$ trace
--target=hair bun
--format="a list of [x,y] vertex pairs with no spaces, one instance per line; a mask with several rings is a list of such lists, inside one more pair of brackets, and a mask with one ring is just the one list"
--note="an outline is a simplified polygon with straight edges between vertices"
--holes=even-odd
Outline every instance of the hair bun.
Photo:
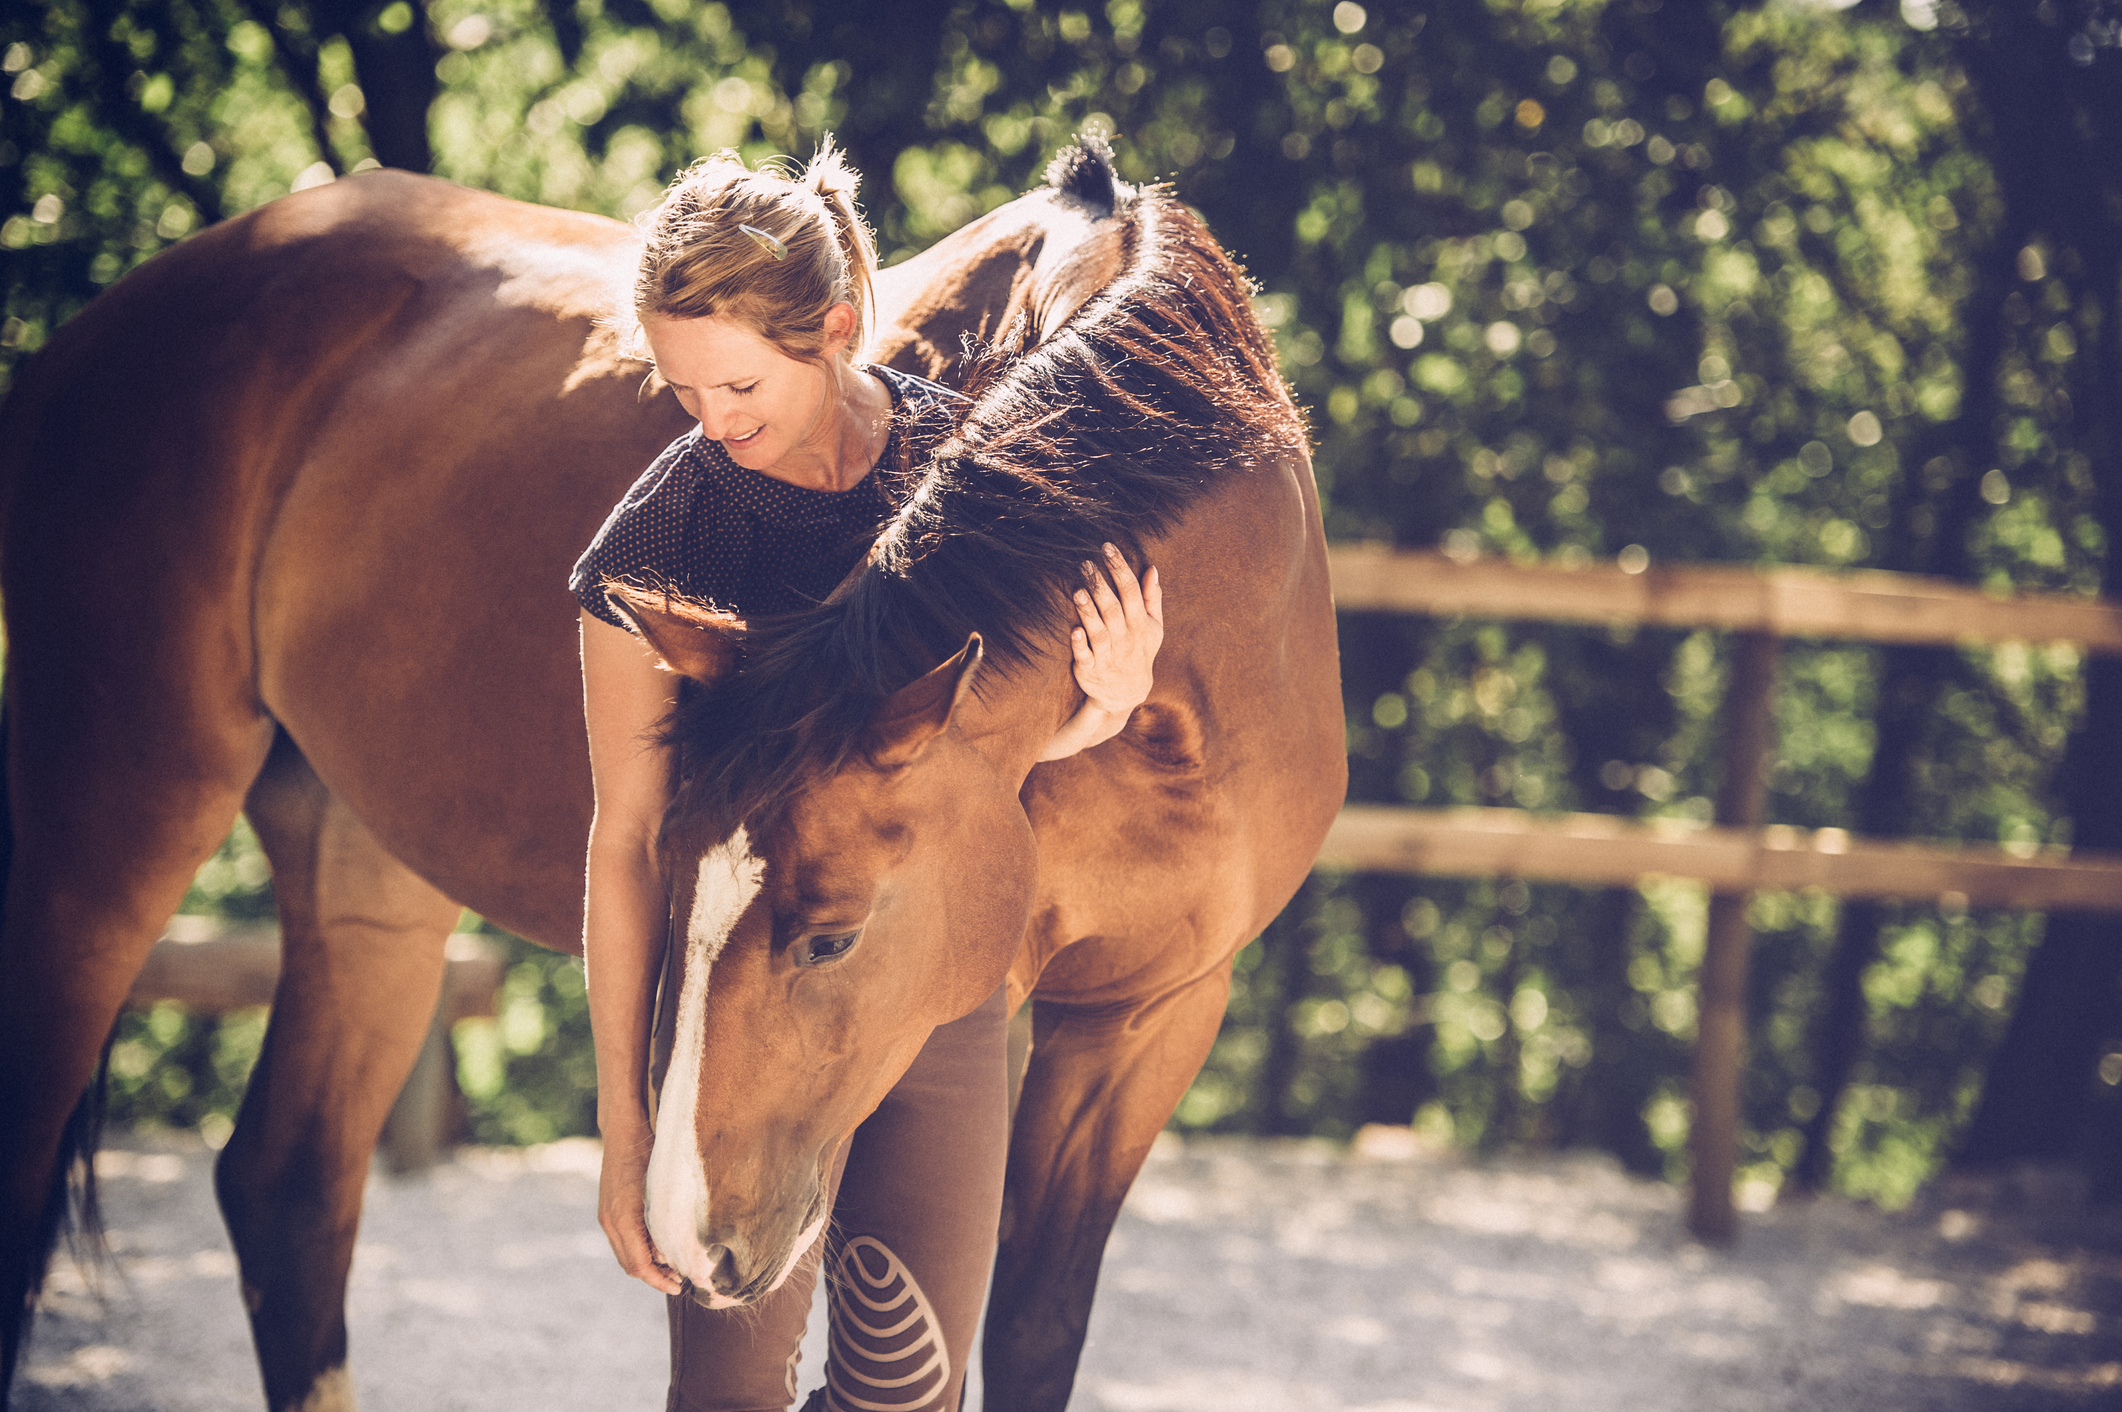
[[832,305],[845,300],[858,315],[846,349],[850,359],[864,356],[874,321],[874,243],[853,202],[860,177],[828,135],[802,171],[787,159],[769,159],[754,171],[729,150],[694,163],[674,179],[660,204],[639,220],[644,246],[636,272],[627,339],[637,338],[642,315],[676,318],[731,317],[746,323],[790,357],[813,358],[827,340],[822,327]]
[[815,194],[824,205],[847,270],[847,292],[859,318],[857,344],[866,349],[870,334],[874,332],[876,312],[873,280],[877,263],[874,240],[855,204],[861,177],[830,134],[825,134],[798,184]]

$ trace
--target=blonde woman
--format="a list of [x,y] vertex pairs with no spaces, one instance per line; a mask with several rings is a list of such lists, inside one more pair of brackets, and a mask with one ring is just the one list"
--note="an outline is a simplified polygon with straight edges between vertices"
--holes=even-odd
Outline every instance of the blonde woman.
[[[667,891],[656,844],[673,768],[656,729],[676,700],[676,686],[603,596],[614,581],[667,587],[744,616],[795,611],[823,599],[856,563],[917,476],[918,445],[954,424],[958,395],[926,379],[864,363],[875,249],[853,203],[858,177],[827,141],[801,175],[747,167],[727,152],[684,171],[649,215],[626,328],[698,426],[669,446],[625,495],[576,567],[571,583],[582,606],[582,666],[596,808],[588,850],[585,947],[604,1148],[599,1217],[622,1269],[671,1296],[672,1410],[786,1409],[795,1395],[794,1359],[817,1275],[813,1258],[753,1310],[711,1311],[687,1297],[683,1281],[661,1260],[644,1223],[644,1180],[653,1138],[646,1102],[651,1010],[666,943]],[[956,1408],[995,1243],[1007,1136],[1004,996],[999,992],[973,1014],[935,1031],[912,1068],[847,1144],[831,1235],[838,1258],[861,1257],[872,1280],[905,1278],[919,1312],[915,1327],[868,1340],[862,1319],[837,1319],[825,1386],[813,1407]],[[1085,703],[1048,746],[1045,759],[1061,758],[1115,735],[1147,695],[1163,626],[1155,569],[1138,581],[1119,554],[1086,567],[1072,646]]]

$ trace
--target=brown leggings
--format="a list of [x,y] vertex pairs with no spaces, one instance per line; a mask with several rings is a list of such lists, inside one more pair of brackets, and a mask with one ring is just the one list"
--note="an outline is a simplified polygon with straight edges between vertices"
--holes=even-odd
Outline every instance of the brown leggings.
[[[1006,997],[1001,990],[972,1014],[934,1031],[912,1066],[845,1147],[823,1259],[828,1264],[832,1334],[821,1406],[831,1412],[950,1412],[957,1409],[997,1238],[1007,1146]],[[710,1311],[681,1296],[669,1299],[672,1373],[668,1412],[783,1412],[796,1396],[798,1355],[820,1266],[815,1254],[802,1262],[782,1287],[750,1310]]]

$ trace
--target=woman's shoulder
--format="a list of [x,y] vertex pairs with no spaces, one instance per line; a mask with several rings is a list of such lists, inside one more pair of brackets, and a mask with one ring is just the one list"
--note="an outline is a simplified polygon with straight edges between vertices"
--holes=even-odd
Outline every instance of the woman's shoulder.
[[[646,586],[685,584],[700,538],[702,516],[720,521],[716,503],[728,497],[717,493],[714,461],[720,445],[704,440],[697,427],[672,441],[637,479],[611,512],[573,568],[569,584],[581,604],[596,616],[622,627],[603,597],[605,584],[622,579]],[[717,523],[711,538],[727,544],[732,529]]]

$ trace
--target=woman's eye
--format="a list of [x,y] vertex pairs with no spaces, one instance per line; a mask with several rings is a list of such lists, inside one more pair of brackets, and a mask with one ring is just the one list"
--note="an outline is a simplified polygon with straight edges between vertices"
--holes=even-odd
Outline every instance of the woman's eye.
[[815,965],[834,960],[846,954],[853,947],[860,935],[858,930],[835,934],[814,936],[805,940],[799,948],[798,965]]

